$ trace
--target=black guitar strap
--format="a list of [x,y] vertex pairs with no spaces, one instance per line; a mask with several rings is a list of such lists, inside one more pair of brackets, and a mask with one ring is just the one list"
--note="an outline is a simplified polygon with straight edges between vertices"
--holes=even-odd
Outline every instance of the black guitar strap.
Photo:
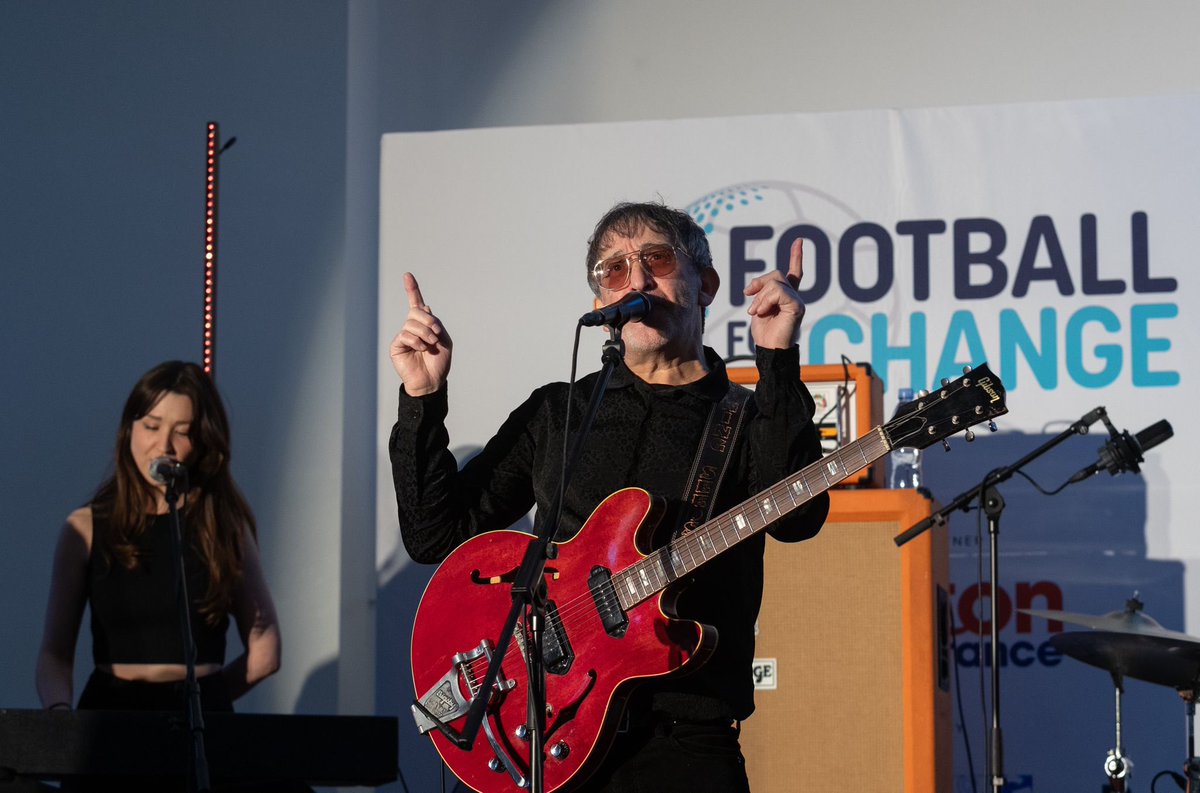
[[683,505],[677,527],[672,536],[677,537],[688,533],[708,520],[711,515],[721,483],[727,470],[732,450],[742,427],[746,405],[753,391],[731,381],[725,397],[711,408],[689,478],[682,495]]

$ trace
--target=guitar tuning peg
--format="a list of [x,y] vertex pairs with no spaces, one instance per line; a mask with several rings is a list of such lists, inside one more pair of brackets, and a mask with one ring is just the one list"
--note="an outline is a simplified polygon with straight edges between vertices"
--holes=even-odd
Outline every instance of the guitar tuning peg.
[[946,377],[945,377],[940,380],[940,385],[944,387],[950,384],[950,379]]
[[947,452],[951,451],[951,447],[947,438],[942,438],[942,443],[944,450]]
[[925,389],[922,389],[917,392],[916,396],[919,398],[923,398],[929,396],[929,391]]
[[968,374],[972,371],[972,367],[969,365],[965,365],[962,370],[962,371],[964,375]]
[[968,429],[964,434],[965,440],[969,443],[975,441],[975,434],[972,430]]
[[997,432],[998,428],[994,420],[989,420],[988,425],[988,429],[992,432]]

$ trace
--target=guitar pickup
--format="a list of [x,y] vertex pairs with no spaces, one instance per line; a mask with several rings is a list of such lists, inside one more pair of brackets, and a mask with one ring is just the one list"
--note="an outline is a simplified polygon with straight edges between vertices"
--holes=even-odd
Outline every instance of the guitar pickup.
[[[546,607],[546,629],[543,633],[543,664],[547,673],[561,675],[568,673],[575,657],[555,601],[548,601]],[[527,637],[523,624],[513,635],[523,657],[528,657]]]
[[555,603],[551,600],[547,605],[547,628],[543,635],[543,658],[547,673],[562,675],[568,672],[574,660],[574,654],[569,642],[563,623]]
[[628,625],[628,619],[618,600],[617,594],[611,580],[613,574],[606,568],[597,566],[592,568],[588,578],[588,585],[604,629],[611,636],[615,638],[621,638],[625,635]]

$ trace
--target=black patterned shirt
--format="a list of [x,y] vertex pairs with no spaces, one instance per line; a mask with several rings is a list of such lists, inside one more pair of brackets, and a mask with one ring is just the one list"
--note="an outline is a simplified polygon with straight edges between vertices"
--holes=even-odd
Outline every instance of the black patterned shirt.
[[[537,389],[508,418],[484,448],[460,468],[448,448],[446,389],[421,397],[410,397],[401,388],[398,415],[389,443],[402,539],[414,561],[437,564],[462,542],[480,532],[510,527],[536,506],[535,527],[540,528],[554,502],[561,474],[568,385],[554,382]],[[714,351],[706,348],[710,373],[685,387],[648,384],[622,366],[613,374],[563,504],[559,540],[573,536],[603,498],[624,487],[638,486],[666,500],[661,527],[674,528],[680,521],[685,486],[712,406],[723,399],[729,387],[725,366]],[[753,710],[752,662],[755,624],[762,596],[764,535],[761,531],[696,570],[677,602],[678,616],[714,626],[720,636],[713,656],[694,674],[647,683],[629,708],[649,707],[671,719],[745,719]],[[713,512],[715,517],[822,456],[813,420],[814,402],[799,376],[798,348],[757,351],[759,378]],[[823,493],[770,528],[767,533],[786,541],[805,540],[818,532],[828,512],[828,497]],[[579,425],[598,375],[594,373],[576,383],[571,412],[572,430]]]

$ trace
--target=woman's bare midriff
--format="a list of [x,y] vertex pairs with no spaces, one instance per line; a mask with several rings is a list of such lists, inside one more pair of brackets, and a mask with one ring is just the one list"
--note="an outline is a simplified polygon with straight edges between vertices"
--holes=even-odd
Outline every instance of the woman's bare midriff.
[[[156,683],[181,681],[186,679],[186,666],[181,664],[119,664],[101,664],[97,665],[99,669],[121,680]],[[196,664],[196,674],[197,678],[205,677],[217,673],[221,670],[221,665],[216,663]]]

